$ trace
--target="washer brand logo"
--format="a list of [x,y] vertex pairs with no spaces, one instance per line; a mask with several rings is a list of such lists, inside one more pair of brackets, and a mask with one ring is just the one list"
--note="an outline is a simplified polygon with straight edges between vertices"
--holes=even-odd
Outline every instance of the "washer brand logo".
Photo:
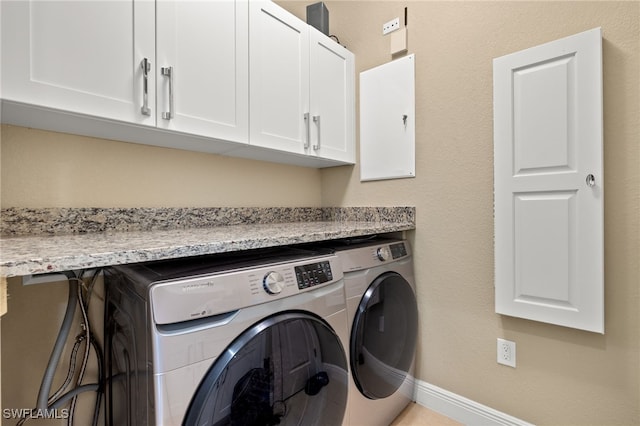
[[204,289],[212,288],[215,286],[215,282],[209,281],[205,283],[201,283],[187,284],[182,286],[182,291],[185,292],[189,292]]

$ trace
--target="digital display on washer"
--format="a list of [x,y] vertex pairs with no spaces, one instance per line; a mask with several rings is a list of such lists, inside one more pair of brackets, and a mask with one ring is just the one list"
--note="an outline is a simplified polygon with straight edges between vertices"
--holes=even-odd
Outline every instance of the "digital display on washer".
[[401,242],[401,243],[392,244],[390,245],[390,249],[392,256],[393,259],[399,259],[397,258],[403,257],[407,255],[405,244]]
[[315,263],[303,265],[294,267],[299,290],[300,289],[304,289],[318,285],[333,280],[330,263],[329,260]]

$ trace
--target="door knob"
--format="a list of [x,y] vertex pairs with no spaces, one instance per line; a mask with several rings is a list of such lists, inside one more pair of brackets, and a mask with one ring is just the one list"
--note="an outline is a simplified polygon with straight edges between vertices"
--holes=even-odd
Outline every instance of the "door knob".
[[595,176],[592,174],[588,174],[586,178],[586,184],[590,187],[594,187],[595,185]]

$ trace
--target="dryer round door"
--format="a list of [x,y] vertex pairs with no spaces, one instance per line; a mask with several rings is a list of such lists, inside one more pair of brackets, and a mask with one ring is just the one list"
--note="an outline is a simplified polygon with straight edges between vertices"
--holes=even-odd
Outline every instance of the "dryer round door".
[[370,399],[379,399],[388,397],[398,390],[409,373],[413,362],[416,346],[418,319],[416,298],[410,285],[399,273],[387,272],[377,277],[368,288],[360,302],[353,321],[350,343],[350,363],[354,380],[361,393]]
[[258,426],[282,424],[289,425],[315,425],[342,424],[347,400],[348,376],[346,355],[338,336],[325,321],[314,315],[300,311],[291,311],[273,315],[258,322],[237,337],[214,362],[202,380],[187,409],[183,425],[229,425]]

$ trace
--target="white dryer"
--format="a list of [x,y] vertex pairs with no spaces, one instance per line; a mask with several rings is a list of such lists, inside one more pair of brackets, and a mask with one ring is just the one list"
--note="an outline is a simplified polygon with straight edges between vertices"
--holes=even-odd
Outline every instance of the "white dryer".
[[349,400],[344,424],[354,426],[388,426],[414,398],[414,361],[417,338],[418,318],[412,255],[409,243],[404,240],[376,239],[331,241],[325,245],[333,248],[341,261],[344,275],[350,337],[349,350],[350,379]]
[[241,254],[209,256],[108,268],[106,272],[105,347],[109,381],[107,389],[106,425],[337,425],[343,421],[347,403],[348,369],[345,350],[348,343],[343,275],[335,255],[301,250],[254,250]]

